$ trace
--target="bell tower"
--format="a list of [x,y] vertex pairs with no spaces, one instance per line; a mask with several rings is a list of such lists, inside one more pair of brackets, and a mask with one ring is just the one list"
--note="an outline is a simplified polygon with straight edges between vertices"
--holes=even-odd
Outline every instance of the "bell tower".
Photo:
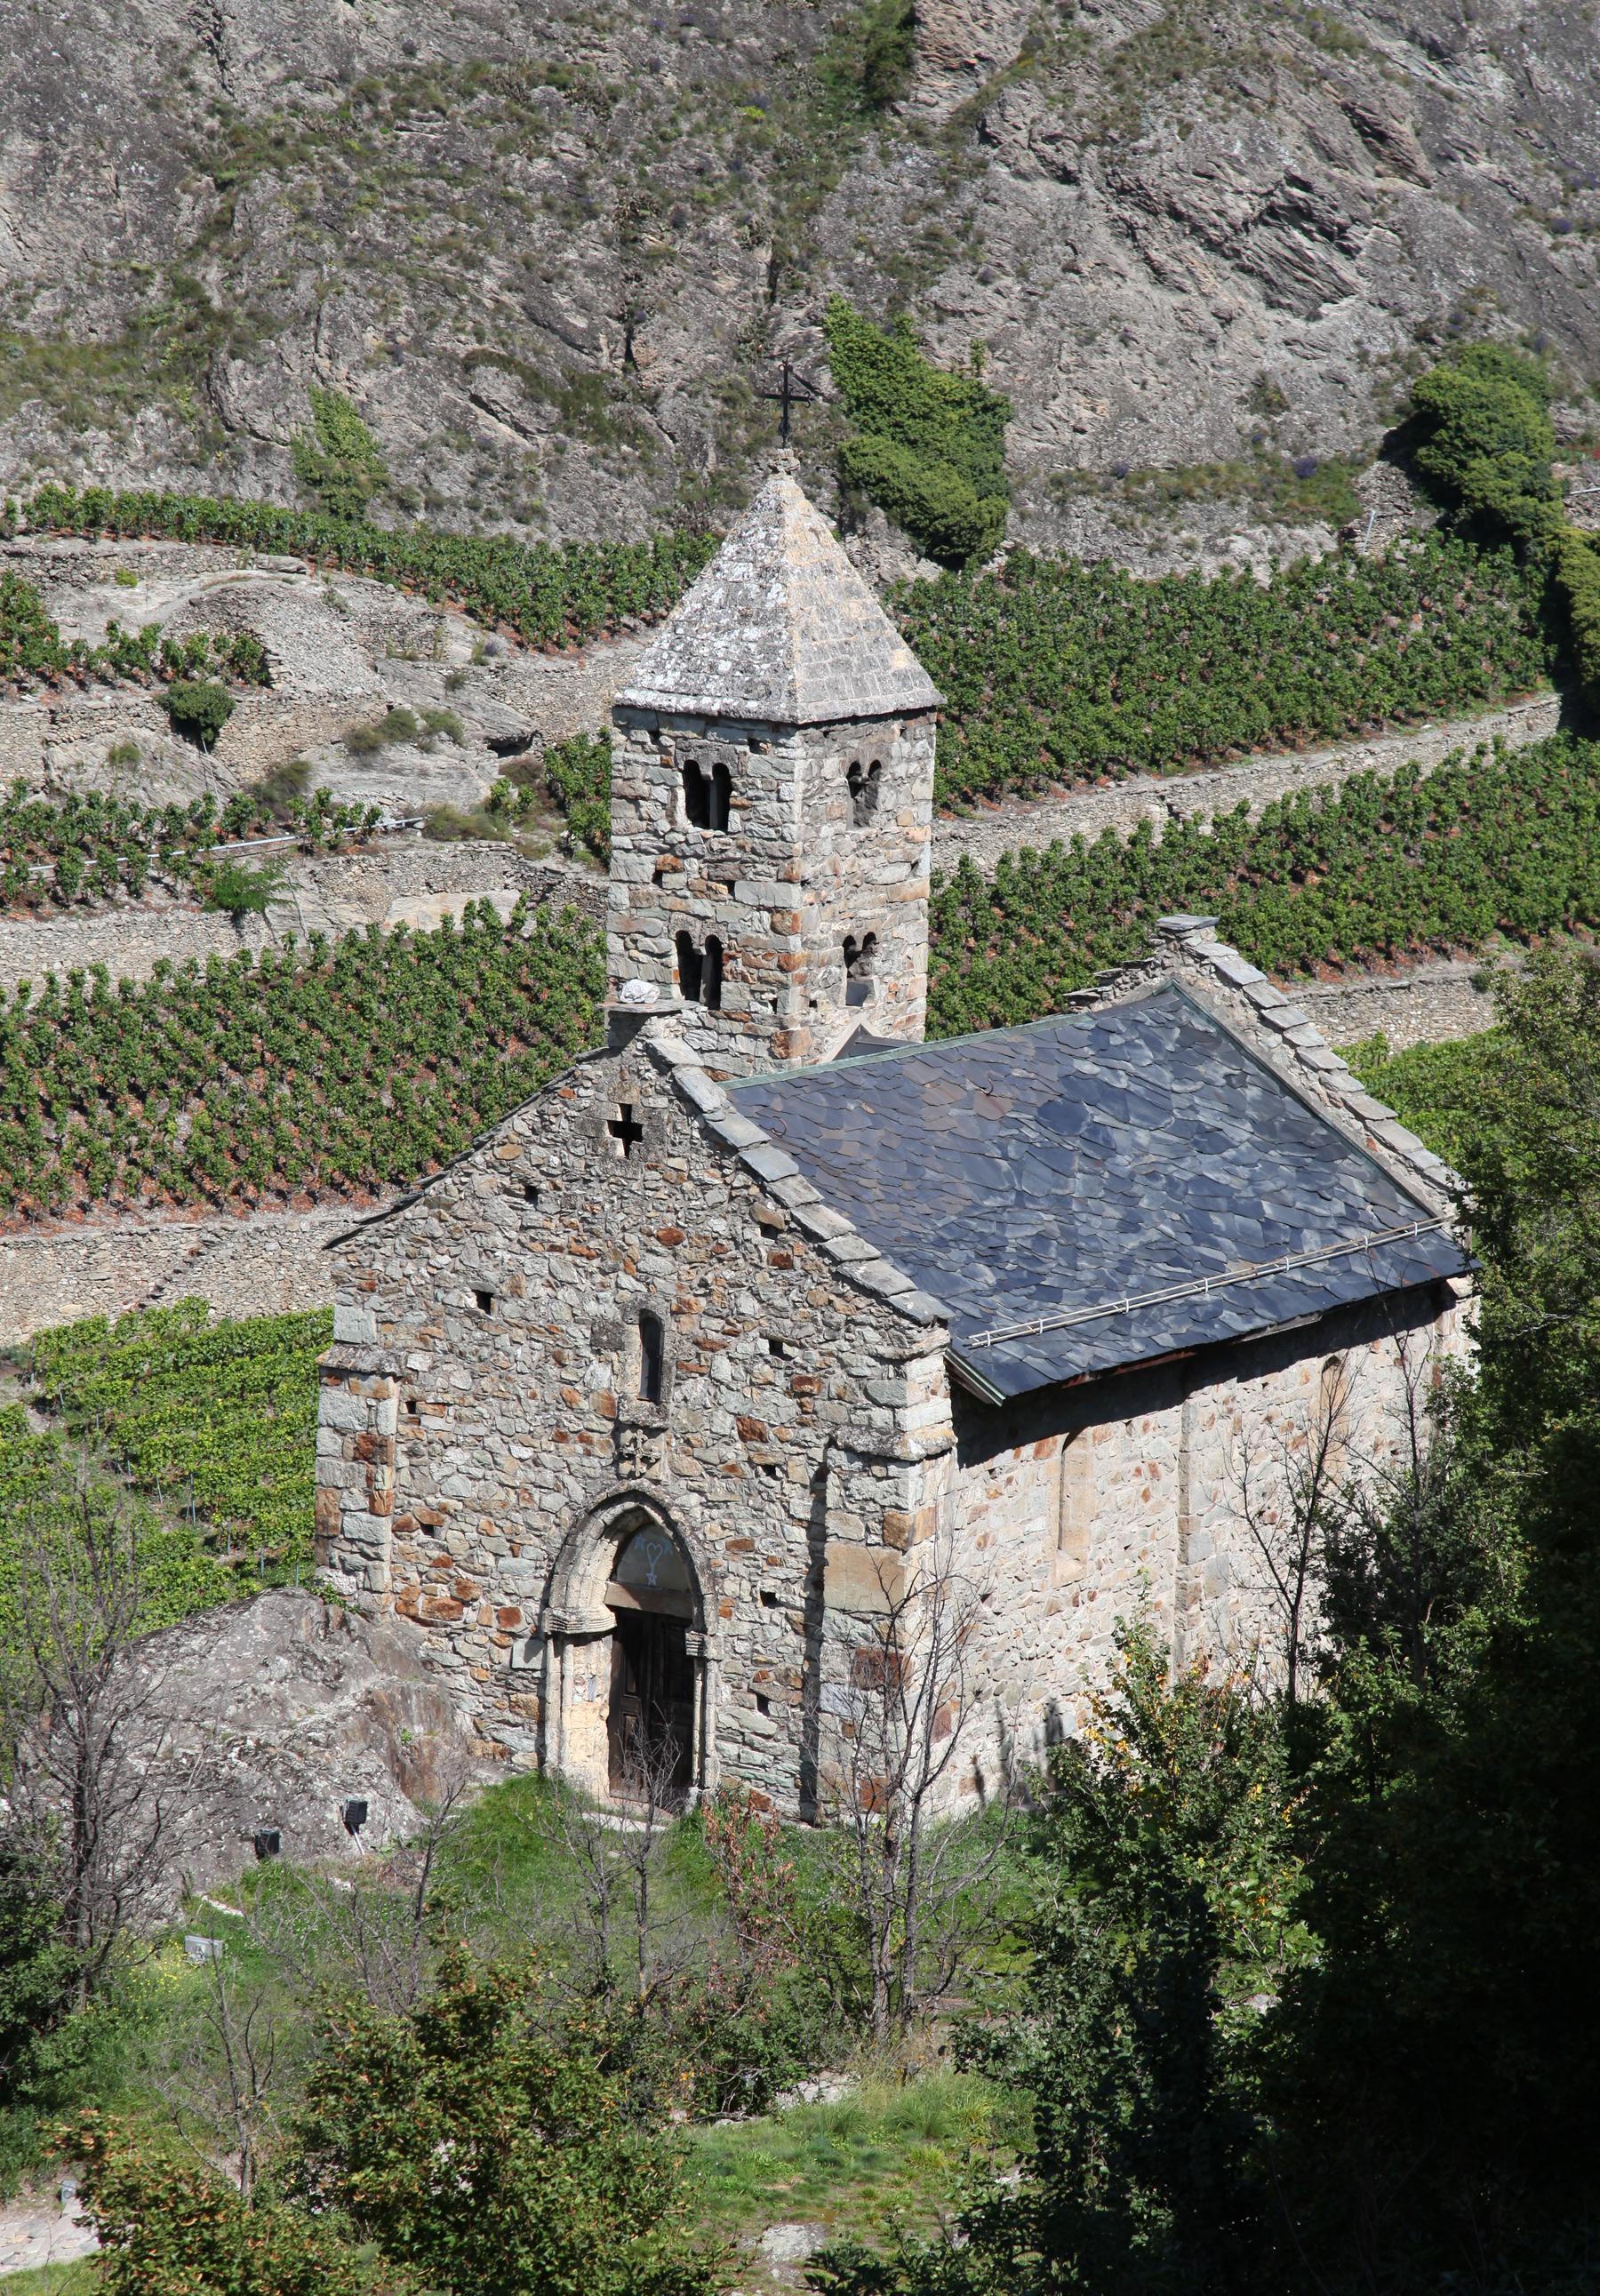
[[920,1040],[925,1027],[930,850],[936,715],[942,699],[820,515],[790,475],[773,475],[654,639],[614,704],[608,961],[613,1011],[648,1013],[642,983],[658,1004],[680,1002],[679,1031],[720,1074],[829,1061],[852,1036]]

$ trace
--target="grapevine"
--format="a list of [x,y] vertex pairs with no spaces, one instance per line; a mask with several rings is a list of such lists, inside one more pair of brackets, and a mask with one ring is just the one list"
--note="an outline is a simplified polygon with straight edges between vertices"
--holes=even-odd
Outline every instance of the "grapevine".
[[1170,824],[1158,840],[1145,823],[1126,841],[1109,830],[1095,840],[1006,856],[988,878],[964,859],[932,898],[930,1032],[939,1036],[1026,1021],[1056,1010],[1101,967],[1131,960],[1146,949],[1155,918],[1167,912],[1215,913],[1222,937],[1275,977],[1424,952],[1481,947],[1497,933],[1519,941],[1600,925],[1600,743],[1559,735],[1512,753],[1498,744],[1451,758],[1428,775],[1411,766],[1391,776],[1358,775],[1335,791],[1280,799],[1251,824],[1244,806],[1210,823],[1197,818]]
[[124,491],[50,483],[21,504],[8,504],[0,528],[13,533],[21,528],[92,536],[146,537],[296,555],[441,600],[455,600],[485,627],[505,626],[530,643],[559,645],[578,643],[630,620],[655,619],[666,613],[717,548],[716,537],[678,530],[640,543],[524,545],[505,536],[459,537],[420,525],[401,530],[253,501],[156,491]]
[[369,832],[381,816],[378,807],[336,804],[327,791],[319,789],[307,804],[272,805],[253,791],[237,792],[219,808],[211,794],[159,808],[136,806],[94,792],[74,794],[59,802],[30,795],[27,783],[18,780],[0,802],[0,914],[101,901],[120,891],[139,895],[153,871],[204,890],[212,848],[228,841],[283,833],[307,849],[327,849]]
[[175,638],[165,637],[154,624],[135,633],[112,621],[103,644],[63,640],[35,586],[18,573],[0,571],[0,684],[17,693],[40,682],[159,681],[170,685],[216,675],[249,686],[266,686],[271,683],[267,651],[254,633],[197,631]]
[[598,942],[570,914],[531,919],[523,903],[505,923],[486,903],[431,932],[357,933],[179,966],[161,961],[150,982],[111,981],[104,965],[19,987],[0,1013],[0,1217],[62,1215],[94,1203],[249,1205],[357,1194],[424,1174],[465,1149],[478,1133],[529,1096],[592,1041],[603,970]]
[[1547,674],[1550,652],[1539,626],[1540,584],[1506,550],[1485,553],[1465,542],[1431,535],[1373,561],[1351,552],[1278,570],[1265,587],[1247,575],[1134,577],[1112,567],[1011,554],[998,574],[947,575],[903,586],[894,600],[901,627],[948,699],[939,746],[938,797],[948,802],[1133,772],[1170,773],[1263,749],[1331,739],[1490,701],[1537,686]]

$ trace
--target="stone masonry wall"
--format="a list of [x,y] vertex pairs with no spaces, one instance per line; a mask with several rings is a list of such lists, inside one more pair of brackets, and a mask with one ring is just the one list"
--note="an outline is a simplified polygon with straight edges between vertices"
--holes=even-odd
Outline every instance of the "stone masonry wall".
[[[672,1529],[695,1571],[702,1601],[689,1638],[706,1716],[705,1784],[725,1765],[782,1808],[816,1806],[821,1686],[847,1660],[832,1659],[879,1558],[903,1546],[923,1497],[924,1463],[949,1447],[948,1402],[931,1388],[931,1302],[898,1308],[866,1289],[874,1257],[771,1150],[739,1151],[740,1119],[715,1113],[720,1096],[693,1054],[647,1032],[623,1051],[590,1055],[393,1218],[363,1230],[341,1249],[336,1345],[326,1360],[318,1474],[319,1562],[355,1601],[410,1619],[488,1751],[526,1767],[542,1756],[604,1791],[611,1618],[603,1598],[610,1562],[641,1510]],[[641,1313],[658,1315],[667,1334],[661,1402],[638,1395]],[[796,1197],[788,1210],[762,1173]]]
[[1457,1355],[1465,1345],[1461,1308],[1445,1288],[1344,1312],[1308,1329],[1033,1397],[997,1413],[956,1392],[959,1468],[951,1497],[960,1566],[996,1627],[978,1642],[969,1679],[975,1721],[963,1757],[992,1788],[1003,1735],[1021,1759],[1033,1762],[1077,1726],[1083,1695],[1108,1680],[1118,1624],[1145,1611],[1181,1664],[1194,1658],[1282,1674],[1284,1624],[1243,1510],[1247,1483],[1256,1510],[1285,1512],[1284,1456],[1301,1456],[1325,1411],[1336,1415],[1338,1480],[1392,1469],[1407,1442],[1407,1396],[1426,1385],[1429,1357]]
[[932,865],[947,874],[964,857],[987,872],[1005,853],[1023,848],[1041,849],[1079,834],[1091,840],[1109,827],[1127,836],[1144,820],[1159,830],[1169,821],[1226,812],[1245,802],[1252,818],[1281,797],[1335,787],[1361,772],[1391,774],[1407,764],[1429,770],[1456,752],[1498,740],[1512,750],[1529,745],[1559,730],[1563,706],[1560,695],[1546,693],[1468,718],[1446,720],[1407,732],[1299,752],[1274,753],[1193,774],[1132,776],[1106,789],[1089,789],[1041,800],[1010,800],[965,819],[940,816],[934,827]]
[[[659,719],[619,709],[612,771],[612,850],[608,955],[613,987],[640,978],[671,994],[680,987],[676,937],[687,931],[699,955],[713,935],[722,946],[721,1012],[693,1005],[680,1020],[686,1040],[728,1074],[775,1063],[826,1059],[862,1021],[878,1033],[920,1037],[925,1015],[928,869],[933,727],[931,718],[796,730],[683,718]],[[688,763],[709,777],[718,767],[730,776],[732,798],[726,830],[696,828],[687,818],[683,782]],[[880,767],[870,816],[858,824],[846,777],[850,764]],[[846,937],[860,950],[874,939],[847,988]]]

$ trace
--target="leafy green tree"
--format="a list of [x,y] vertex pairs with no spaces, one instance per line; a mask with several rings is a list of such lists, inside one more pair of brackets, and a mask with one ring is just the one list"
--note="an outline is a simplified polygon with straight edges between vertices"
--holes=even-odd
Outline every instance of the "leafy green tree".
[[1005,433],[1011,404],[976,378],[936,368],[924,356],[904,314],[885,332],[857,313],[843,297],[833,296],[825,316],[832,369],[856,430],[841,452],[844,480],[879,504],[931,556],[955,566],[992,554],[1003,537],[1010,493],[1005,468]]
[[294,474],[315,504],[330,517],[359,523],[368,517],[373,499],[388,488],[390,476],[377,440],[347,394],[313,383],[308,391],[312,418],[310,424],[295,434],[290,445]]
[[1251,2161],[1258,2135],[1252,2057],[1261,2004],[1309,1946],[1297,1913],[1301,1878],[1293,1844],[1293,1799],[1276,1718],[1240,1679],[1210,1680],[1198,1666],[1169,1677],[1169,1654],[1142,1622],[1122,1632],[1112,1685],[1094,1702],[1087,1729],[1054,1754],[1035,1839],[1046,1892],[1030,1931],[1034,1956],[1022,2017],[981,2047],[985,2068],[1032,2091],[1038,2141],[1019,2204],[980,2212],[972,2227],[978,2245],[1046,2259],[1048,2285],[1103,2292],[1149,2288],[1235,2291],[1263,2204]]
[[390,2260],[463,2296],[702,2296],[722,2284],[712,2260],[697,2252],[689,2237],[683,2175],[675,2152],[628,2119],[619,2087],[542,2016],[537,1978],[510,1966],[481,1967],[456,1947],[443,1956],[437,1990],[406,2015],[388,2016],[355,2003],[329,2021],[324,2052],[310,2074],[292,2172],[295,2187],[315,2210],[337,2209]]

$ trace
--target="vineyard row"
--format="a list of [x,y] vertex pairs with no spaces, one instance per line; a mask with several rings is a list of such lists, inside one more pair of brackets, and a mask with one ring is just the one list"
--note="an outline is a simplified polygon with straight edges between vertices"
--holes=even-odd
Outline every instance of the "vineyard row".
[[[148,984],[111,983],[103,969],[17,993],[0,1011],[0,1214],[17,1219],[91,1205],[285,1202],[323,1192],[353,1194],[413,1180],[447,1160],[595,1039],[603,969],[600,942],[572,919],[516,913],[505,925],[482,906],[432,933],[360,934],[175,970],[164,964]],[[1559,736],[1514,752],[1487,749],[1432,771],[1358,776],[1334,791],[1280,800],[1252,824],[1243,812],[1168,828],[1009,857],[988,878],[965,863],[933,895],[930,1032],[939,1035],[1020,1022],[1056,1009],[1099,968],[1141,954],[1156,916],[1177,909],[1218,914],[1224,936],[1280,977],[1333,964],[1481,946],[1498,932],[1521,941],[1600,926],[1600,744]]]

